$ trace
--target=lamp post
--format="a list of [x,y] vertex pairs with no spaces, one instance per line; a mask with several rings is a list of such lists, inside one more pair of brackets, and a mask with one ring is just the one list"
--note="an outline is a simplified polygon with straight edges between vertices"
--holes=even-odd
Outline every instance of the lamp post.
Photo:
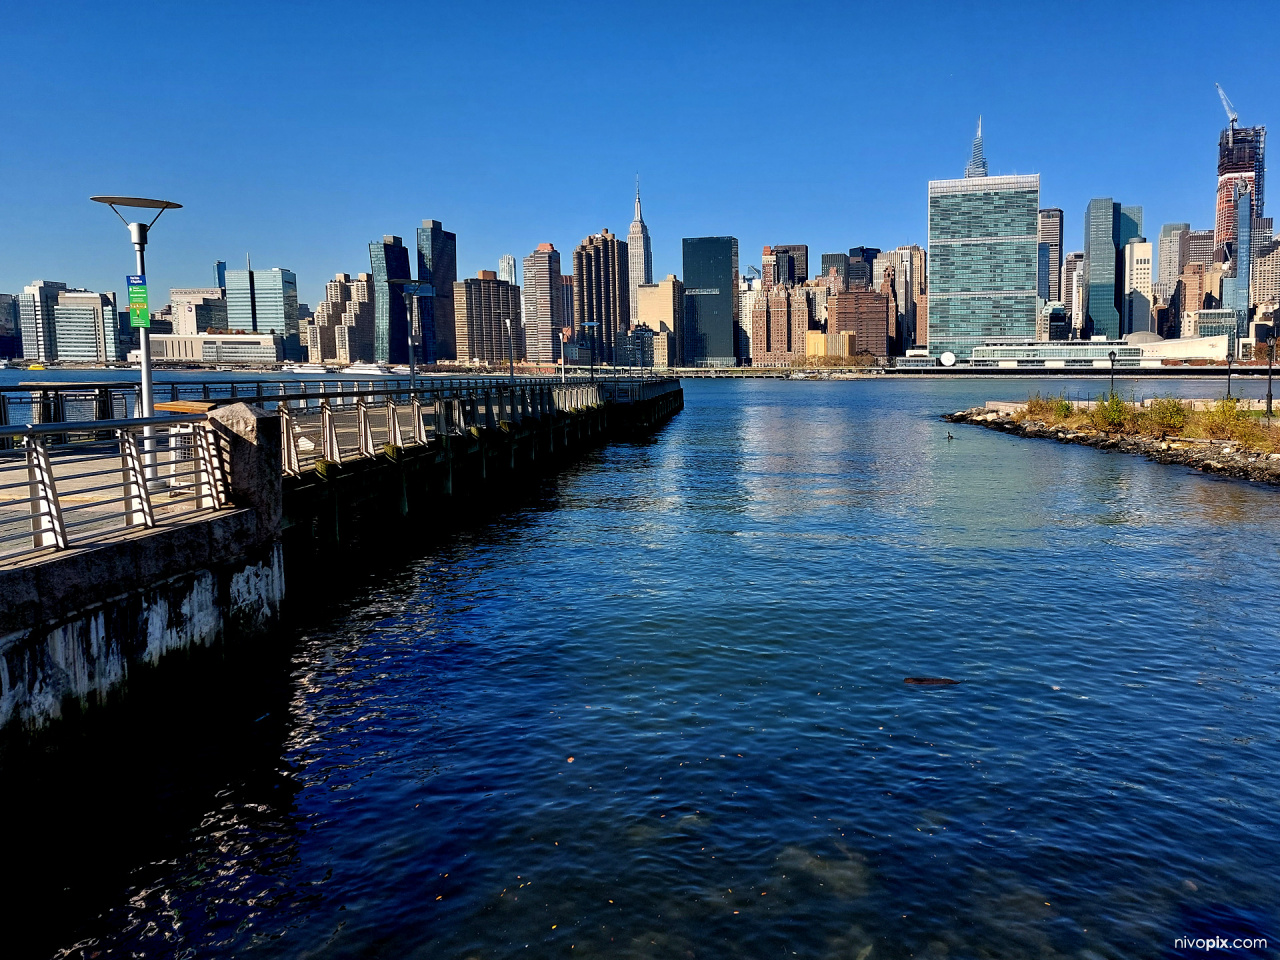
[[[405,280],[389,280],[388,284],[400,286],[405,294],[410,300],[409,306],[410,312],[408,335],[409,360],[411,383],[411,391],[416,391],[416,349],[421,341],[421,325],[419,303],[419,295],[434,296],[434,286],[426,281]],[[415,335],[415,326],[419,333]]]
[[[92,196],[91,201],[107,204],[128,227],[136,256],[136,276],[129,279],[131,325],[139,330],[140,348],[141,418],[154,417],[154,402],[149,332],[150,316],[146,285],[145,250],[149,231],[165,210],[181,208],[181,204],[169,201],[145,198],[114,196]],[[154,428],[149,426],[143,428],[144,444],[144,474],[149,487],[165,486],[158,478],[154,452]],[[117,207],[158,211],[149,223],[127,221]]]
[[508,337],[509,369],[509,379],[511,387],[514,388],[515,383],[514,372],[514,351],[512,330],[512,326],[510,317],[505,317],[504,320]]
[[1109,398],[1115,395],[1114,386],[1115,365],[1117,358],[1117,353],[1114,349],[1108,352],[1108,356],[1110,363],[1110,383]]
[[1276,343],[1276,338],[1274,332],[1267,338],[1268,354],[1268,385],[1266,403],[1266,410],[1269,423],[1272,416],[1272,370],[1275,357]]
[[590,363],[590,382],[595,383],[594,373],[595,353],[595,328],[599,325],[598,321],[586,321],[583,325],[589,329],[589,337],[591,346]]
[[1231,386],[1232,366],[1234,358],[1231,348],[1231,341],[1229,337],[1228,342],[1227,367],[1228,369],[1227,378],[1227,391],[1226,395],[1229,400],[1231,397]]

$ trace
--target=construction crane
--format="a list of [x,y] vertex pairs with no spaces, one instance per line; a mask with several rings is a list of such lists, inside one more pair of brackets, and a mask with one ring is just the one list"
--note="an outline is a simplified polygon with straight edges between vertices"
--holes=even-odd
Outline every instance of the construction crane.
[[1236,125],[1238,121],[1238,113],[1231,102],[1220,84],[1215,83],[1215,85],[1224,109],[1229,119],[1228,145],[1233,147],[1233,136]]

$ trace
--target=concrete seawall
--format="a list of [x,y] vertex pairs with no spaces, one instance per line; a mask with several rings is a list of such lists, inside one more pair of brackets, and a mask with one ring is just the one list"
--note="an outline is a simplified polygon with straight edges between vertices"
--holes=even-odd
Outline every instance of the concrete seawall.
[[0,567],[0,741],[32,733],[127,695],[131,673],[160,667],[173,656],[266,636],[281,623],[287,596],[304,603],[318,564],[332,562],[337,551],[404,537],[406,526],[441,526],[441,519],[462,517],[466,501],[522,482],[608,441],[650,433],[683,408],[683,393],[675,380],[672,387],[627,403],[612,403],[461,430],[419,445],[387,446],[374,456],[337,463],[323,460],[298,476],[282,476],[281,425],[277,415],[239,403],[210,413],[226,467],[229,505],[181,525],[123,533],[111,542],[44,555],[20,564]]

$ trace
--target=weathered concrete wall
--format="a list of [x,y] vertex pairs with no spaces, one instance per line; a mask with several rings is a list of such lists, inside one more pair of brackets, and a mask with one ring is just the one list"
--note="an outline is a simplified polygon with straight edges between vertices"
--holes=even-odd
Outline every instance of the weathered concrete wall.
[[32,731],[124,692],[131,671],[157,665],[169,653],[262,633],[278,620],[284,599],[283,553],[280,541],[280,436],[278,418],[238,403],[212,415],[228,466],[232,505],[184,524],[134,532],[106,544],[63,552],[0,570],[0,732]]

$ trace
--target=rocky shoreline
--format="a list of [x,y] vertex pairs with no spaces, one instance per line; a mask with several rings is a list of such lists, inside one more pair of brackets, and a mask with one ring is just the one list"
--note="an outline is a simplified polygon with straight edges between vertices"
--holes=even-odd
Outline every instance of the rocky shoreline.
[[1037,420],[1017,420],[1011,412],[978,407],[942,416],[945,422],[979,426],[1027,438],[1045,439],[1144,456],[1155,462],[1181,465],[1205,472],[1256,482],[1280,486],[1280,453],[1268,454],[1242,448],[1238,442],[1175,437],[1132,436],[1103,432],[1091,428],[1073,429],[1052,426]]

